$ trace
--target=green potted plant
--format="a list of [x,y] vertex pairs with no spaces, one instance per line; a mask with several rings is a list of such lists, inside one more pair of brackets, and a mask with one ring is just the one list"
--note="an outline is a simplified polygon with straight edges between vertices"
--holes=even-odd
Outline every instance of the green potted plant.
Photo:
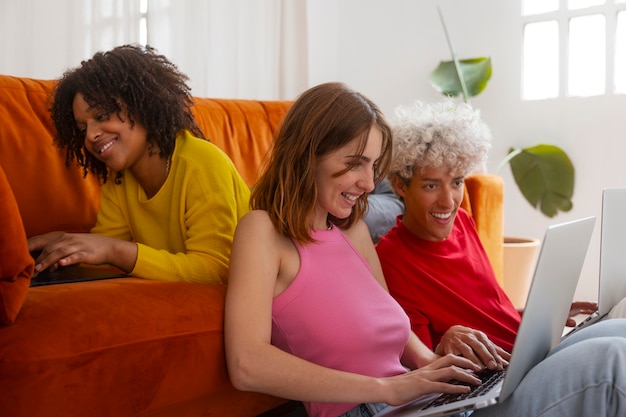
[[[572,199],[574,189],[575,173],[573,164],[567,154],[560,147],[549,144],[539,144],[531,147],[523,148],[512,147],[497,169],[498,172],[504,165],[509,164],[514,179],[521,193],[530,204],[549,217],[553,217],[560,211],[566,212],[571,210],[573,206]],[[482,92],[490,79],[492,70],[490,57],[480,57],[458,61],[458,68],[454,61],[444,61],[431,73],[430,80],[434,87],[443,94],[450,96],[463,95],[465,102],[469,104],[469,98]]]
[[[560,211],[566,212],[571,210],[573,206],[572,199],[574,188],[575,173],[573,165],[567,154],[557,146],[549,144],[539,144],[531,147],[523,148],[510,147],[508,154],[498,166],[497,173],[508,163],[519,190],[532,207],[538,209],[546,216],[553,217]],[[492,63],[490,57],[481,57],[459,60],[454,50],[440,9],[439,15],[452,57],[451,61],[444,61],[430,74],[430,82],[442,94],[455,97],[461,95],[466,103],[470,104],[470,98],[479,94],[485,89],[492,74]],[[535,238],[513,237],[505,236],[503,242],[503,288],[513,303],[518,308],[524,308],[541,242]]]
[[[531,147],[523,148],[512,147],[497,169],[498,172],[504,165],[509,164],[514,179],[521,193],[533,208],[539,209],[546,216],[553,217],[560,211],[566,212],[571,210],[573,206],[572,199],[574,190],[575,174],[574,166],[566,153],[558,146],[547,144],[539,144]],[[443,17],[439,9],[439,14],[452,57],[451,61],[442,61],[436,69],[430,74],[430,82],[442,94],[455,97],[461,94],[466,103],[470,104],[470,98],[479,94],[485,89],[492,74],[492,65],[490,57],[482,57],[459,60],[451,43]]]

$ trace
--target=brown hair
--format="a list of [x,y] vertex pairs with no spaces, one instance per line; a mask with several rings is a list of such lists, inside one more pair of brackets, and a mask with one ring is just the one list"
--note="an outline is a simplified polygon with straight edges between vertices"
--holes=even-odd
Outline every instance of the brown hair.
[[[301,243],[312,242],[310,230],[317,199],[315,176],[316,164],[319,158],[343,146],[359,136],[360,143],[359,157],[365,147],[370,128],[375,125],[381,130],[383,138],[381,155],[376,165],[374,180],[376,185],[383,179],[391,159],[391,130],[379,108],[370,99],[340,83],[325,83],[309,89],[299,96],[287,113],[276,135],[270,155],[260,179],[252,190],[250,207],[267,211],[277,231]],[[367,208],[367,196],[363,195],[357,202],[350,216],[341,220],[329,214],[329,220],[336,226],[346,229],[363,216]],[[339,176],[348,171],[349,167],[335,174]]]

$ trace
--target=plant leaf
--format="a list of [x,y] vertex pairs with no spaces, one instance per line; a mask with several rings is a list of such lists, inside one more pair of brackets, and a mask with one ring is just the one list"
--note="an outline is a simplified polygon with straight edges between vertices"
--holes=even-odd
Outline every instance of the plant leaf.
[[[541,144],[533,147],[522,149],[520,153],[510,160],[510,165],[515,182],[526,199],[534,208],[539,208],[547,217],[553,217],[560,211],[566,212],[571,210],[573,206],[572,200],[574,188],[575,171],[572,162],[566,153],[559,147],[552,145]],[[520,150],[512,147],[509,152]]]
[[[465,81],[468,93],[472,97],[478,95],[486,88],[487,84],[491,77],[492,72],[491,57],[479,57],[459,61],[462,75]],[[457,96],[462,93],[462,89],[456,69],[454,61],[441,61],[439,65],[431,74],[429,78],[431,83],[440,93],[451,96]]]

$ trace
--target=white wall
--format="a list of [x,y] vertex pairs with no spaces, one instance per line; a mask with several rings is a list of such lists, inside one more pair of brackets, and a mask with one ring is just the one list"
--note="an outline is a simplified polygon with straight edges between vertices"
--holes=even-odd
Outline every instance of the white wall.
[[520,99],[521,33],[520,0],[338,0],[312,0],[309,5],[311,21],[309,27],[310,44],[309,73],[311,85],[333,80],[343,81],[369,96],[390,116],[397,105],[410,103],[414,99],[429,101],[441,98],[428,83],[428,76],[441,60],[451,59],[435,5],[441,5],[458,57],[492,56],[494,72],[487,90],[471,101],[492,128],[494,145],[487,168],[493,173],[510,146],[527,146],[543,142],[559,145],[569,153],[576,169],[576,184],[573,210],[550,219],[533,209],[522,197],[512,179],[508,166],[500,173],[505,181],[505,234],[513,236],[531,236],[542,238],[547,225],[592,215],[598,216],[595,230],[576,295],[577,299],[597,300],[601,203],[602,188],[626,186],[626,144],[622,138],[626,129],[626,96],[610,96],[525,102]]

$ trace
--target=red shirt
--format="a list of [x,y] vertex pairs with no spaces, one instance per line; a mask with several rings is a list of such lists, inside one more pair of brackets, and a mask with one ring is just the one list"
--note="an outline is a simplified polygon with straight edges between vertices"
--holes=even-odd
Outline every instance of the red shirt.
[[410,317],[412,329],[424,343],[432,349],[439,343],[443,334],[453,325],[461,325],[482,331],[495,343],[510,352],[513,346],[520,320],[519,314],[497,281],[491,264],[477,234],[473,219],[461,208],[456,217],[453,228],[448,238],[442,241],[429,241],[419,238],[404,226],[399,215],[396,225],[376,246],[390,293],[400,304]]

